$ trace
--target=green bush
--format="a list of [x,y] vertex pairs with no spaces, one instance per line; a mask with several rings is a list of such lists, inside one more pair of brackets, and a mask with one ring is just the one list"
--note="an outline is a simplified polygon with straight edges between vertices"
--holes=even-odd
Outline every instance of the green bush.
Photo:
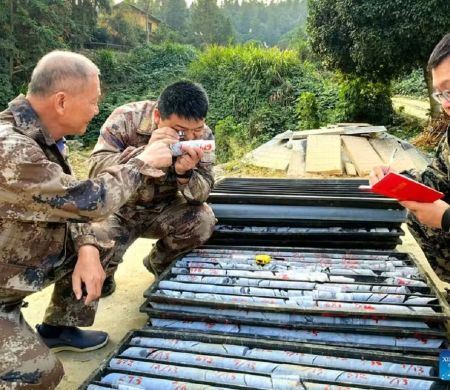
[[102,83],[111,84],[116,82],[119,70],[119,64],[118,55],[115,51],[107,49],[102,49],[97,51],[96,50],[93,60],[100,70],[101,75]]
[[216,132],[218,162],[239,158],[246,152],[282,132],[302,128],[315,128],[331,122],[342,121],[369,122],[375,124],[389,124],[392,116],[389,85],[369,82],[361,78],[351,78],[319,70],[315,64],[301,61],[295,51],[272,48],[268,49],[255,44],[250,44],[224,47],[212,46],[201,52],[191,46],[166,43],[159,45],[149,45],[124,53],[102,50],[97,52],[94,60],[99,66],[102,73],[104,98],[101,104],[100,113],[92,122],[83,140],[88,144],[96,141],[100,127],[115,108],[127,102],[148,99],[156,99],[163,88],[170,83],[185,78],[199,82],[204,86],[210,98],[210,108],[207,119],[208,125]]
[[296,113],[299,119],[299,125],[300,129],[314,129],[319,127],[320,123],[318,108],[317,100],[314,94],[310,92],[303,92],[299,97],[297,101],[296,109]]
[[288,79],[301,74],[301,65],[294,52],[275,49],[265,49],[253,44],[224,47],[213,46],[203,52],[196,61],[191,64],[189,71],[190,77],[202,83],[208,91],[218,95],[218,99],[211,98],[213,112],[218,118],[212,118],[214,122],[228,115],[232,115],[236,118],[248,117],[255,108],[262,104],[266,104],[272,96],[276,96],[280,89]]
[[394,95],[401,95],[414,97],[421,98],[428,98],[428,92],[426,83],[424,79],[423,69],[416,69],[409,74],[395,81],[392,86],[392,91]]
[[[211,105],[208,122],[214,128],[223,118],[232,117],[237,125],[241,125],[246,136],[241,138],[255,145],[272,138],[275,134],[290,130],[297,130],[297,118],[295,108],[295,104],[299,95],[304,92],[312,92],[318,96],[323,95],[324,99],[318,102],[319,109],[323,114],[320,119],[326,120],[337,99],[337,93],[330,93],[328,86],[324,84],[322,76],[313,65],[301,62],[296,52],[291,50],[283,51],[277,48],[266,49],[255,43],[224,47],[211,46],[199,55],[198,59],[192,62],[189,68],[188,77],[201,83],[209,93]],[[216,134],[219,144],[221,134]]]
[[216,149],[216,153],[217,163],[222,163],[240,158],[252,149],[252,143],[249,139],[248,135],[243,124],[238,124],[233,117],[230,116],[218,121],[215,127],[215,135],[217,144]]
[[124,64],[123,77],[126,81],[128,86],[134,89],[145,96],[149,91],[158,95],[163,88],[170,83],[185,77],[187,69],[190,63],[196,59],[198,53],[196,49],[191,46],[171,43],[164,43],[160,45],[148,45],[134,50],[130,52],[128,62]]
[[161,45],[148,45],[133,50],[128,53],[124,53],[107,50],[100,50],[95,53],[93,59],[101,71],[103,99],[100,106],[100,113],[91,122],[86,133],[81,140],[86,144],[96,143],[101,126],[115,108],[129,102],[157,98],[164,87],[171,83],[180,79],[185,78],[188,65],[197,57],[197,50],[191,46],[166,43]]
[[379,82],[371,82],[359,77],[354,77],[346,76],[341,78],[341,85],[339,93],[339,100],[336,109],[336,121],[353,122],[367,122],[373,124],[385,125],[391,123],[393,115],[393,106],[392,108],[390,85]]

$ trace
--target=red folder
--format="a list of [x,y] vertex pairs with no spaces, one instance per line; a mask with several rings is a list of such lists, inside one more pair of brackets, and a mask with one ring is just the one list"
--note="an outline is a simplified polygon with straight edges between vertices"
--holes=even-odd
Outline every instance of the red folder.
[[365,191],[369,191],[402,201],[414,201],[426,203],[431,203],[442,198],[444,194],[430,187],[424,185],[405,176],[396,173],[390,172],[378,182],[371,186],[360,186],[359,189]]

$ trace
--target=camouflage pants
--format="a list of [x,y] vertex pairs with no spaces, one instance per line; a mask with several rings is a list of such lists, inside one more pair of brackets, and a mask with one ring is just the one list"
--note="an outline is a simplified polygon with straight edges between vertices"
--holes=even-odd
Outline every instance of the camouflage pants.
[[107,269],[107,275],[113,274],[122,260],[124,254],[131,244],[139,237],[158,239],[157,243],[151,250],[148,257],[150,264],[151,272],[159,275],[178,255],[201,245],[211,236],[216,222],[213,212],[207,204],[194,205],[188,204],[184,198],[180,196],[168,204],[152,209],[136,209],[131,218],[124,219],[120,214],[114,214],[104,221],[94,224],[94,229],[101,240],[115,240],[114,254]]
[[[37,334],[32,330],[23,317],[21,310],[23,299],[34,291],[19,291],[0,287],[0,390],[7,389],[54,389],[63,377],[64,371],[61,363],[50,351]],[[64,265],[52,271],[45,280],[42,288],[55,283],[51,301],[46,311],[43,322],[53,325],[82,326],[89,326],[93,323],[98,302],[86,305],[81,301],[77,301],[72,291],[71,275],[75,264],[76,259],[74,255]]]
[[450,233],[443,232],[441,229],[432,229],[420,223],[412,213],[409,213],[407,222],[409,230],[418,243],[425,255],[431,267],[442,281],[450,283]]
[[0,311],[0,348],[1,352],[0,365],[0,389],[54,389],[63,377],[64,371],[61,363],[50,351],[47,347],[25,321],[20,310],[20,305],[13,305],[13,307],[6,309],[4,306]]

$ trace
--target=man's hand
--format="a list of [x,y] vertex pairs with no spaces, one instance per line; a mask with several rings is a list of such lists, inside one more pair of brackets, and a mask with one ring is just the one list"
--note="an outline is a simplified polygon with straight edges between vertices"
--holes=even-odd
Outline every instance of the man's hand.
[[169,145],[178,142],[173,140],[169,141],[170,140],[160,141],[162,140],[151,143],[149,143],[137,157],[138,158],[151,166],[155,168],[161,168],[168,167],[172,165],[172,154]]
[[176,161],[174,166],[176,173],[181,175],[186,173],[186,172],[195,168],[203,156],[203,151],[198,147],[192,147],[183,145],[183,155],[177,157]]
[[450,205],[440,199],[432,203],[423,203],[411,201],[406,201],[400,202],[400,204],[411,211],[421,223],[432,228],[442,228],[441,224],[443,215],[446,210],[450,207]]
[[82,298],[82,282],[85,286],[87,291],[87,296],[84,301],[86,305],[99,298],[101,294],[102,286],[106,276],[100,260],[100,255],[98,250],[95,246],[89,245],[82,245],[78,252],[78,258],[72,276],[72,287],[76,297],[78,300]]
[[174,143],[179,142],[179,136],[177,131],[172,128],[168,127],[161,127],[163,128],[159,128],[152,131],[150,139],[148,144],[150,145],[158,141],[166,141],[169,143]]
[[378,166],[373,168],[369,175],[369,179],[370,185],[374,185],[378,182],[390,172],[395,172],[387,166]]

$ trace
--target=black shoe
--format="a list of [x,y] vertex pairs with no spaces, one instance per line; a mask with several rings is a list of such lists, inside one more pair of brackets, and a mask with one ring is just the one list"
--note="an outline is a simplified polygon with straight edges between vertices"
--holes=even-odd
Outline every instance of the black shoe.
[[68,326],[54,326],[43,323],[45,324],[36,325],[37,332],[45,344],[54,352],[66,351],[83,352],[96,350],[101,348],[107,344],[108,340],[108,334],[102,331],[82,330],[76,327]]
[[104,281],[102,288],[101,294],[101,298],[103,298],[113,294],[116,289],[116,283],[114,279],[114,276],[108,276]]
[[153,273],[156,271],[153,268],[153,266],[150,260],[150,253],[149,255],[145,256],[143,260],[143,264],[147,270],[151,273]]
[[160,274],[161,274],[161,270],[159,270],[157,266],[154,265],[151,259],[151,252],[150,254],[146,256],[143,260],[143,264],[149,272],[153,274],[155,278],[155,280],[158,279]]

